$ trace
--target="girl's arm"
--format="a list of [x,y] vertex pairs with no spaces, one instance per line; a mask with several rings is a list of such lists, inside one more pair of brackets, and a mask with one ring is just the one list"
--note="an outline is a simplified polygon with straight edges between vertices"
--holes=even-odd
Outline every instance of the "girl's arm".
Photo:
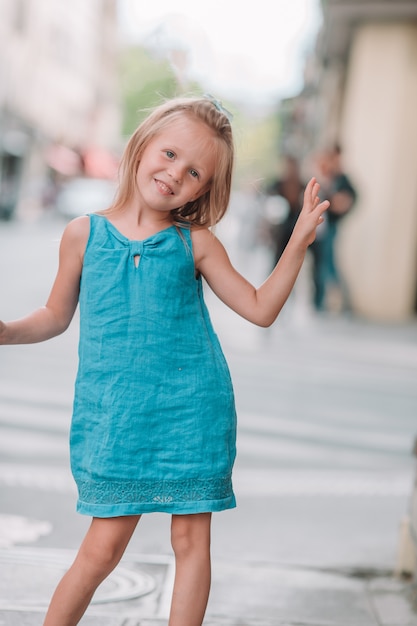
[[86,215],[70,222],[64,231],[60,246],[58,271],[50,294],[46,304],[23,318],[5,323],[0,320],[0,344],[24,344],[40,342],[61,334],[69,325],[74,314],[78,302],[79,286],[84,253],[89,233],[89,219]]
[[314,241],[317,227],[323,220],[323,214],[329,205],[328,201],[321,202],[318,196],[319,186],[315,178],[312,178],[305,189],[303,207],[289,242],[277,265],[264,283],[257,289],[234,269],[222,244],[206,229],[196,230],[192,233],[196,268],[204,277],[215,294],[227,305],[244,318],[260,326],[268,327],[274,322],[290,294],[303,263],[308,246]]

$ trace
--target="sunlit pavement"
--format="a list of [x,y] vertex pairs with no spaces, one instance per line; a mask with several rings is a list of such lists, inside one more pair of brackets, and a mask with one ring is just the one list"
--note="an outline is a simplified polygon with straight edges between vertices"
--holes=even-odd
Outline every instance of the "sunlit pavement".
[[[414,584],[394,575],[399,541],[399,524],[408,506],[414,472],[411,450],[416,431],[417,384],[417,325],[413,322],[402,326],[379,325],[346,316],[314,315],[309,306],[307,272],[303,273],[276,327],[260,330],[230,313],[208,293],[207,300],[231,368],[236,391],[239,418],[238,457],[234,478],[238,509],[215,516],[213,523],[213,583],[205,626],[417,626],[417,619],[413,609]],[[39,346],[3,347],[0,362],[0,626],[39,626],[53,589],[73,557],[88,520],[74,513],[75,491],[68,467],[66,440],[72,392],[72,377],[76,362],[76,324],[63,337]],[[167,516],[149,516],[113,575],[102,585],[81,624],[108,626],[166,626],[174,572]],[[57,243],[62,224],[49,219],[31,224],[0,225],[0,260],[1,318],[21,315],[44,300],[54,273]],[[262,251],[243,252],[231,243],[231,254],[246,275],[256,281],[267,270],[268,258]]]

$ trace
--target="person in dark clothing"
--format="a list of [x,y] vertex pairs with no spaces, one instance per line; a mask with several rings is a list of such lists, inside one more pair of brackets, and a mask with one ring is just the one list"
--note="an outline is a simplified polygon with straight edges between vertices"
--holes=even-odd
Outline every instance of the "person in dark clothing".
[[324,310],[326,306],[326,299],[330,287],[336,288],[340,293],[342,300],[342,307],[347,310],[350,306],[348,292],[337,265],[335,247],[339,225],[341,221],[352,209],[357,199],[357,192],[348,175],[343,171],[341,161],[341,147],[337,145],[320,155],[318,162],[320,172],[318,176],[321,183],[324,196],[330,203],[323,229],[318,235],[311,249],[313,257],[313,280],[315,289],[314,298],[314,305],[317,310]]
[[303,201],[303,192],[305,184],[300,175],[298,160],[291,156],[287,155],[284,160],[284,168],[283,175],[271,183],[267,189],[267,196],[278,196],[286,201],[287,205],[287,210],[284,219],[272,228],[273,264],[275,265],[281,256],[290,238],[301,209]]

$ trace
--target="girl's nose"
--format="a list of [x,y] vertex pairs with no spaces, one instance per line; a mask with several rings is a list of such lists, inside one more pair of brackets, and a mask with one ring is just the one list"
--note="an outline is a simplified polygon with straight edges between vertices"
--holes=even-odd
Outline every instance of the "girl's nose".
[[169,174],[173,180],[177,183],[181,182],[183,174],[181,168],[178,166],[171,166],[170,171],[169,169]]

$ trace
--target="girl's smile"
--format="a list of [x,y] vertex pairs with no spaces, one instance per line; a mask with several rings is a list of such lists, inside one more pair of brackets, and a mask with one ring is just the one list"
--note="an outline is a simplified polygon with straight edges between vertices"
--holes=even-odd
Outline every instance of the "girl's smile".
[[155,179],[155,182],[157,187],[163,195],[173,195],[173,192],[171,188],[162,181],[157,179]]

